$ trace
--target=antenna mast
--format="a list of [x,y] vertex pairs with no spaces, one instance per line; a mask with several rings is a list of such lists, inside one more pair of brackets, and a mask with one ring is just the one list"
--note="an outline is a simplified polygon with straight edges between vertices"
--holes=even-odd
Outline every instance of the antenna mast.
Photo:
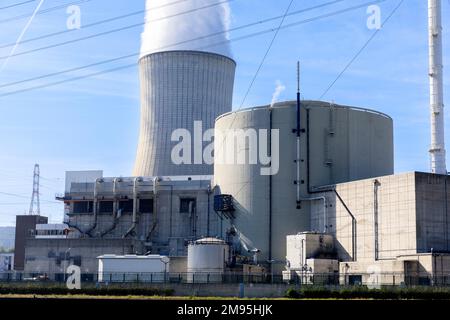
[[429,30],[429,67],[430,89],[430,103],[431,125],[431,146],[430,150],[431,172],[437,174],[447,174],[446,164],[446,160],[444,120],[443,68],[442,47],[442,17],[441,0],[428,0]]
[[40,199],[39,199],[40,171],[39,164],[35,164],[34,170],[33,181],[33,190],[32,195],[29,212],[29,215],[40,215]]

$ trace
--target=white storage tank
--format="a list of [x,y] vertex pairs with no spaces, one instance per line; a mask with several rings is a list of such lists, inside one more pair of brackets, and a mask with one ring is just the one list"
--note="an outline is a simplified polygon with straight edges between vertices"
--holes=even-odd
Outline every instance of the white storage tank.
[[229,258],[229,247],[225,241],[215,238],[203,238],[189,244],[188,248],[187,279],[189,283],[198,283],[221,282],[223,273],[224,273],[226,264]]
[[140,256],[136,255],[127,255],[123,256],[115,255],[103,255],[98,257],[98,282],[165,282],[168,278],[170,260],[167,256],[153,255]]

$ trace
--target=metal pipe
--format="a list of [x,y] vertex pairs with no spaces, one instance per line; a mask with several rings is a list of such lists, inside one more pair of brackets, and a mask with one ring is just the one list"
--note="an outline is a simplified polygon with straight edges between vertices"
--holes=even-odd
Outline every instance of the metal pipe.
[[117,203],[118,205],[117,198],[117,186],[118,182],[122,182],[122,178],[117,178],[117,177],[113,179],[113,222],[111,227],[106,230],[102,232],[100,236],[103,237],[115,229],[117,225],[118,215],[118,208]]
[[[297,97],[296,120],[296,129],[294,130],[296,134],[296,161],[295,159],[296,167],[296,181],[295,179],[297,197],[296,198],[296,208],[301,210],[301,201],[310,201],[322,200],[324,204],[323,206],[324,226],[324,233],[326,233],[328,228],[327,223],[327,200],[325,196],[313,197],[302,197],[301,192],[301,134],[301,103],[300,80],[300,61],[297,64]],[[308,184],[309,182],[309,176],[308,178]],[[309,153],[309,149],[307,152]]]
[[146,239],[147,241],[151,241],[151,238],[153,233],[156,228],[157,222],[157,206],[158,186],[158,182],[162,179],[159,177],[154,177],[153,180],[153,221],[152,226],[147,235]]
[[117,183],[122,181],[122,179],[120,178],[114,178],[113,183],[113,216],[116,217],[118,209],[117,206]]
[[379,261],[379,242],[378,235],[379,237],[378,230],[378,187],[380,186],[380,182],[376,179],[373,181],[374,189],[374,201],[373,208],[374,226],[373,224],[374,232],[374,255],[375,261]]
[[432,173],[441,174],[447,174],[446,163],[445,136],[444,111],[444,90],[443,83],[442,30],[442,7],[441,0],[428,0],[429,58],[430,101],[431,127],[431,146],[430,150],[431,166]]
[[197,212],[196,203],[192,202],[190,202],[189,205],[189,211],[191,215],[192,231],[194,238],[198,237],[197,236]]
[[207,189],[207,237],[211,236],[210,235],[210,196],[212,192],[211,186],[209,185]]
[[173,221],[172,222],[173,218],[173,185],[170,185],[170,237],[172,237],[173,233],[172,228],[173,230],[173,225],[172,227]]
[[335,188],[333,191],[341,203],[344,207],[346,211],[350,216],[352,220],[352,261],[357,261],[357,236],[356,238],[357,232],[357,226],[356,219],[339,194]]
[[432,286],[435,286],[435,279],[436,269],[435,271],[436,265],[436,261],[435,257],[434,250],[435,249],[431,248],[432,267]]
[[296,122],[296,149],[297,153],[296,162],[296,181],[297,197],[296,208],[301,210],[300,182],[301,184],[300,178],[301,148],[301,109],[300,78],[300,61],[297,64],[297,108],[296,113],[297,111]]
[[[272,187],[273,182],[272,175],[271,173],[269,176],[269,250],[268,254],[269,260],[272,260],[272,235],[273,223],[272,218],[273,220],[272,213],[273,215],[272,208]],[[270,137],[269,140],[269,153],[272,160],[272,136],[273,120],[273,116],[272,109],[269,109],[269,127],[270,125],[269,132]],[[273,266],[271,263],[271,272],[273,272]]]
[[444,190],[445,194],[444,201],[445,201],[444,205],[445,209],[445,215],[444,219],[445,223],[445,231],[444,229],[445,234],[446,246],[446,250],[448,253],[449,249],[449,244],[448,231],[449,227],[448,220],[448,188],[447,183],[448,175],[446,175],[445,178],[445,186]]
[[142,177],[135,177],[133,181],[133,209],[132,224],[123,237],[124,238],[125,238],[133,232],[135,231],[138,222],[137,219],[137,210],[138,190],[138,182],[140,182],[143,180]]
[[103,182],[103,178],[97,178],[94,183],[94,191],[93,208],[94,220],[93,224],[85,234],[86,234],[92,237],[91,232],[96,229],[98,221],[98,185]]

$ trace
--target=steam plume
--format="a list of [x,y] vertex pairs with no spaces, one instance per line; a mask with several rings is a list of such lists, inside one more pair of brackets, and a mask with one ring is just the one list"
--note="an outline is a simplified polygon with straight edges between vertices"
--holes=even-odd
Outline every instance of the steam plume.
[[[196,38],[207,36],[213,33],[222,32],[229,29],[230,19],[230,11],[229,4],[221,0],[191,0],[178,2],[174,0],[146,0],[146,7],[147,12],[145,18],[146,24],[142,36],[141,53],[141,57],[156,52],[176,50],[195,50],[216,53],[231,57],[231,51],[229,46],[227,33],[222,33],[213,37],[207,37],[201,40],[191,41],[180,44],[176,43],[187,41]],[[219,43],[220,45],[210,46]]]
[[281,82],[282,81],[278,80],[276,82],[276,86],[275,91],[273,94],[271,103],[271,107],[273,107],[276,102],[277,102],[279,97],[281,94],[286,88]]

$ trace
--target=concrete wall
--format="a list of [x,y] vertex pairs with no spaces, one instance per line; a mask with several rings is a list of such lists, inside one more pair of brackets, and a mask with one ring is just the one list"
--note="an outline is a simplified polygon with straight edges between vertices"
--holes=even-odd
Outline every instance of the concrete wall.
[[14,261],[14,270],[20,271],[24,270],[25,260],[25,253],[26,241],[31,235],[31,231],[35,231],[36,224],[44,224],[48,222],[48,218],[47,217],[32,215],[17,215],[16,218],[16,223],[14,253],[15,254]]
[[450,208],[450,177],[439,175],[433,175],[422,173],[415,173],[416,187],[416,194],[417,246],[418,252],[430,252],[432,247],[435,252],[450,252],[450,241],[449,237],[450,231],[450,213],[448,209]]
[[[415,173],[408,173],[392,176],[387,176],[336,185],[336,191],[339,197],[331,191],[319,195],[327,197],[327,209],[326,218],[327,232],[336,235],[336,241],[339,257],[345,261],[351,260],[353,256],[352,243],[353,238],[352,229],[352,220],[348,211],[356,218],[356,257],[358,261],[373,261],[375,257],[375,212],[378,212],[378,259],[390,259],[402,254],[409,254],[416,253],[416,227],[415,212],[416,204]],[[317,203],[312,211],[312,230],[322,230],[324,225],[323,205]],[[379,209],[374,208],[377,200]]]
[[[216,117],[231,110],[235,70],[236,66],[235,62],[227,57],[211,53],[188,51],[171,51],[155,53],[141,58],[140,63],[141,103],[141,118],[140,135],[133,175],[138,176],[202,175],[212,174],[213,170],[212,165],[204,164],[186,164],[178,165],[174,164],[171,158],[172,148],[179,142],[171,142],[171,135],[175,129],[187,129],[194,139],[194,121],[202,121],[204,131],[213,128]],[[188,145],[192,148],[194,144],[188,141]],[[210,144],[204,141],[203,146]],[[201,132],[198,138],[202,140]]]
[[26,244],[25,259],[25,273],[45,273],[52,275],[59,273],[64,273],[64,271],[69,265],[75,264],[79,258],[82,273],[92,273],[96,274],[98,269],[98,261],[96,257],[107,254],[114,254],[119,255],[132,254],[142,250],[139,243],[129,239],[54,239],[50,240],[38,239],[28,239]]
[[[327,209],[326,220],[324,224],[323,206],[319,204],[314,205],[311,212],[312,228],[320,231],[325,223],[328,232],[336,237],[336,243],[340,260],[345,262],[353,272],[368,272],[367,268],[375,267],[386,273],[396,272],[400,273],[408,271],[403,261],[418,261],[418,266],[416,272],[422,272],[430,274],[439,270],[448,270],[450,267],[447,256],[443,258],[441,266],[431,264],[432,254],[449,253],[450,242],[448,237],[450,214],[447,209],[449,194],[447,187],[449,177],[424,173],[413,172],[401,174],[386,176],[335,185],[336,192],[326,192],[318,194],[327,198]],[[356,218],[356,239],[352,231],[352,221],[350,214]],[[356,254],[353,253],[353,240],[356,240]],[[352,262],[355,257],[356,261]]]

